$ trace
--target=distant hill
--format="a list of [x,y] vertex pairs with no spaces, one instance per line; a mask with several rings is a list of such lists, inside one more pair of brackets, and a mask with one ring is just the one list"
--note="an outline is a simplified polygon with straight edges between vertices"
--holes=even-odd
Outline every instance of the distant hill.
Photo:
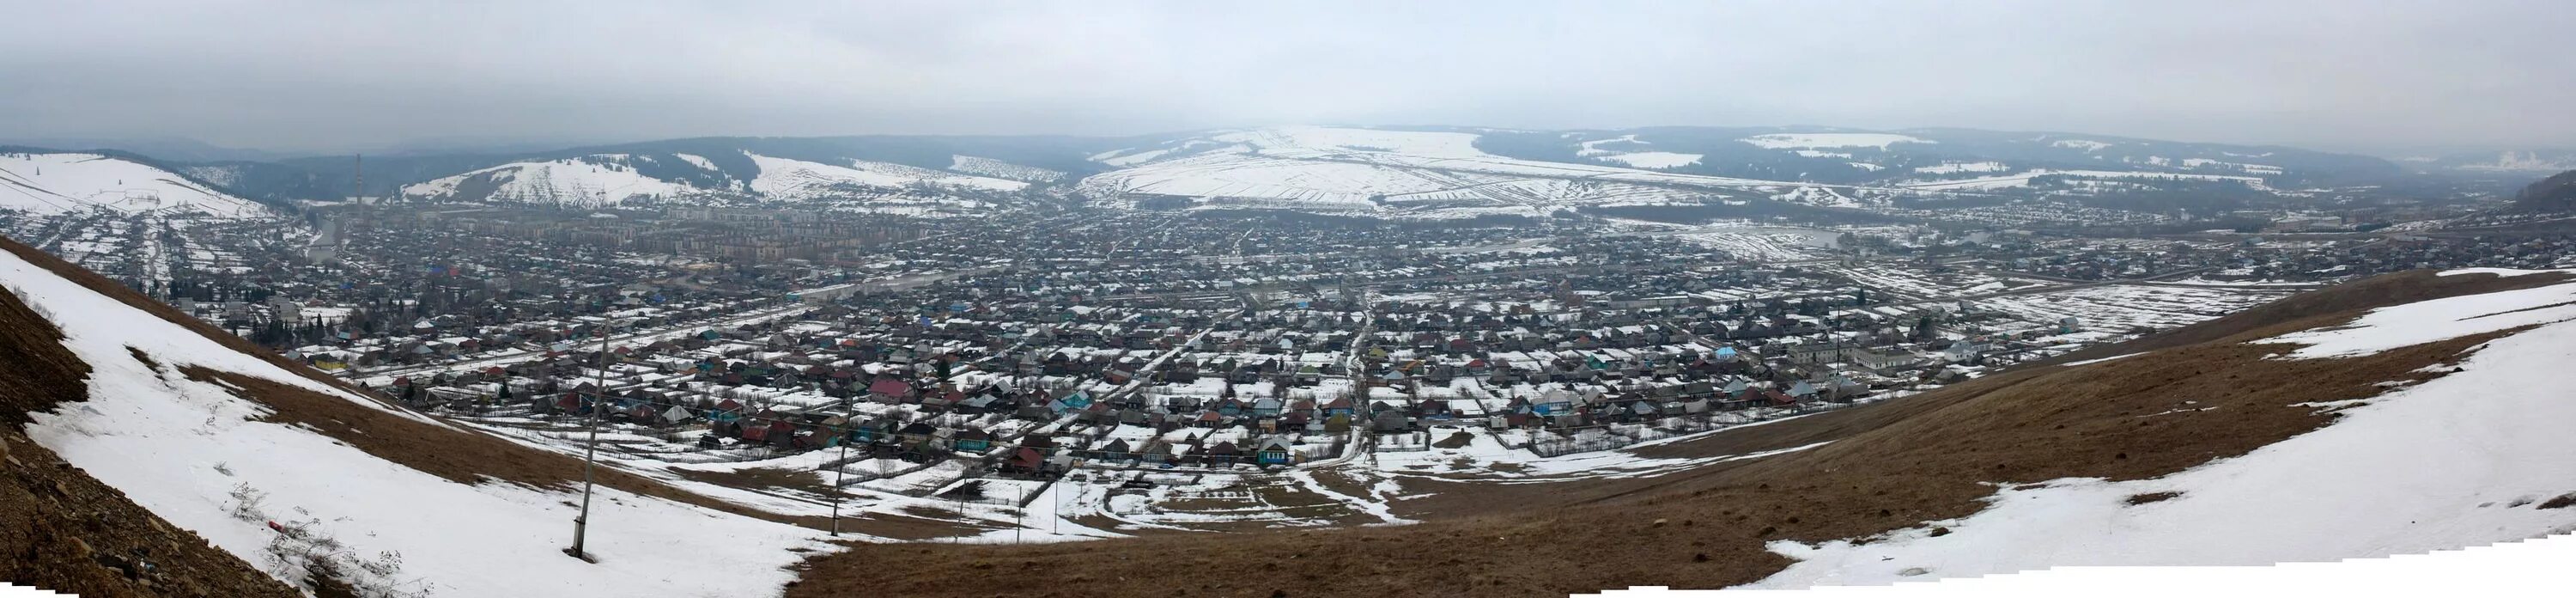
[[0,148],[0,207],[40,214],[54,214],[103,208],[126,212],[194,213],[220,217],[256,216],[273,211],[268,206],[230,193],[228,187],[199,176],[189,170],[185,167],[167,167],[150,159],[117,152],[57,152],[28,148]]
[[640,201],[813,203],[824,209],[865,208],[887,202],[969,213],[1038,189],[1129,207],[1275,210],[1392,218],[1548,217],[1586,209],[1763,209],[1747,203],[1860,213],[2000,201],[1994,198],[2066,197],[2108,208],[2163,213],[2182,208],[2205,214],[2339,186],[2382,185],[2406,173],[2386,159],[2285,147],[2192,143],[2073,133],[1934,129],[1870,130],[1829,127],[1646,127],[1633,129],[1540,131],[1438,126],[1386,127],[1286,126],[1119,137],[979,136],[705,137],[528,151],[367,156],[363,189],[355,188],[354,156],[178,162],[179,171],[222,184],[240,197],[278,204],[366,195],[453,202],[595,206]]
[[2278,186],[2329,184],[2382,177],[2399,172],[2394,164],[2375,157],[2314,151],[2288,147],[2194,143],[2074,133],[1932,128],[1881,131],[1824,127],[1650,127],[1633,129],[1554,132],[1487,133],[1477,146],[1490,152],[1524,158],[1623,165],[1689,174],[1827,183],[1899,185],[1940,181],[1998,180],[1978,187],[2005,187],[2005,176],[2043,170],[2076,173],[2103,171],[2166,173],[2179,177],[2254,177]]
[[1821,127],[1654,127],[1613,130],[1536,131],[1456,127],[1286,126],[1166,135],[1089,156],[1116,169],[1083,180],[1086,195],[1159,208],[1266,209],[1424,219],[1506,214],[1543,217],[1571,210],[1728,210],[1759,203],[1868,213],[1993,203],[2009,198],[2068,198],[2099,207],[2157,213],[2188,209],[2204,215],[2268,201],[2309,196],[2322,187],[2383,183],[2406,173],[2381,158],[2280,147],[2190,143],[2080,134],[1940,129],[1882,131]]
[[155,159],[176,162],[270,161],[289,158],[295,155],[290,153],[219,146],[192,139],[176,137],[115,138],[68,137],[26,137],[22,138],[0,138],[0,145],[51,148],[70,151],[110,150],[151,157]]
[[2538,181],[2524,188],[2516,197],[2514,205],[2516,210],[2530,212],[2553,212],[2576,211],[2576,170],[2569,170]]
[[710,137],[579,147],[528,153],[367,156],[363,158],[364,190],[352,191],[360,159],[355,156],[305,157],[265,163],[235,162],[197,165],[240,181],[245,196],[282,200],[332,200],[350,195],[397,196],[434,201],[589,206],[618,204],[632,198],[710,197],[776,201],[802,201],[831,196],[861,196],[915,188],[956,190],[966,194],[1014,191],[1028,186],[1070,180],[1104,168],[1081,159],[1098,139],[1033,136],[855,136],[806,138]]
[[2513,149],[2492,151],[2454,153],[2431,157],[2410,158],[2405,161],[2412,167],[2432,170],[2468,173],[2548,173],[2576,169],[2576,149]]

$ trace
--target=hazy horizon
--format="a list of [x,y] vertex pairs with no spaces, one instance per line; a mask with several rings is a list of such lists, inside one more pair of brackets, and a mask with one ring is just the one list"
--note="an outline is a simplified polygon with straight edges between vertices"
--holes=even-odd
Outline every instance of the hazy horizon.
[[1235,4],[1144,2],[773,4],[552,2],[391,5],[274,0],[134,6],[1,0],[19,17],[0,27],[0,100],[0,138],[184,138],[224,147],[287,153],[342,153],[434,144],[580,145],[686,137],[896,134],[1128,135],[1283,124],[1436,125],[1539,129],[1815,125],[1887,130],[1932,127],[2073,132],[2195,142],[2272,144],[2390,156],[2445,151],[2576,146],[2576,77],[2565,76],[2553,28],[2576,20],[2576,5],[2556,2],[2090,2],[1586,3],[1479,2]]

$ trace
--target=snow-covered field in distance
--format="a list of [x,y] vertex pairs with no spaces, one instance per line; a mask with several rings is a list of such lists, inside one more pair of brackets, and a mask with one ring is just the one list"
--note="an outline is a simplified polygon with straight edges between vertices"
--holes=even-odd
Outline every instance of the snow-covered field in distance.
[[266,206],[212,189],[171,172],[133,161],[90,153],[0,153],[0,208],[23,210],[35,214],[55,214],[101,208],[125,212],[196,213],[218,217],[264,216],[272,212]]

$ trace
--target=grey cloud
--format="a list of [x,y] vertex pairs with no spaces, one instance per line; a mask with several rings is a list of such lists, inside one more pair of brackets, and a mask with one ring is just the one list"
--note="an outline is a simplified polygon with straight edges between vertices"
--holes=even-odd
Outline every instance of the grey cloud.
[[270,0],[146,3],[0,1],[0,136],[186,136],[223,144],[290,149],[357,148],[428,137],[630,139],[701,135],[820,135],[874,133],[1037,133],[1116,134],[1298,122],[1479,125],[1546,128],[1807,123],[1863,127],[1970,126],[2359,149],[2576,143],[2576,79],[2559,33],[2576,21],[2576,4],[2549,1],[1769,2],[452,2],[418,3]]

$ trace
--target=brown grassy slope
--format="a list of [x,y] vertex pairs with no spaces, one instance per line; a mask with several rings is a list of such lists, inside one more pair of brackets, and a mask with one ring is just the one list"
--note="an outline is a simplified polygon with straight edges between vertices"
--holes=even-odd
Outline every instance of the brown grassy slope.
[[[2563,274],[2542,274],[2507,278],[2488,275],[2438,276],[2430,270],[2393,274],[2297,295],[2195,325],[2162,332],[2125,343],[2097,347],[2040,363],[2055,364],[2210,342],[2251,340],[2328,324],[2371,308],[2434,298],[2544,286],[2569,279]],[[1414,519],[1435,519],[1489,513],[1499,508],[1556,507],[1600,502],[1672,485],[1686,479],[1712,476],[1751,463],[1725,462],[1678,474],[1658,477],[1533,484],[1501,485],[1410,479],[1402,481],[1406,493],[1431,493],[1425,497],[1408,499],[1392,506],[1397,514]],[[1935,396],[1825,413],[1638,450],[1636,454],[1660,459],[1746,454],[1794,447],[1843,438],[1947,405]],[[1973,396],[2048,370],[2027,366],[1962,383],[1962,388],[1941,396]]]
[[[487,479],[555,489],[575,489],[583,478],[583,461],[576,457],[534,449],[492,435],[428,424],[349,400],[266,379],[190,366],[181,372],[195,381],[220,380],[242,390],[241,394],[274,410],[265,420],[301,425],[388,461],[462,483],[483,483]],[[606,465],[593,471],[597,485],[751,517],[829,530],[829,518],[781,515],[709,498]],[[842,529],[896,537],[919,537],[964,529],[942,523],[885,516],[843,517]]]
[[[1437,481],[1409,477],[1398,481],[1408,498],[1390,506],[1397,516],[1419,520],[1470,517],[1514,510],[1549,509],[1603,502],[1648,493],[1690,480],[1716,476],[1757,462],[1749,460],[1721,462],[1661,476],[1500,485],[1470,481]],[[1915,398],[1821,413],[1766,424],[1735,429],[1697,439],[1634,450],[1638,456],[1653,458],[1684,458],[1743,455],[1787,449],[1843,439],[1931,409],[1940,403]],[[1972,394],[2016,382],[2043,370],[2023,369],[1964,382],[1953,393]]]
[[[810,560],[790,596],[875,594],[952,596],[1032,593],[1057,596],[1296,595],[1555,595],[1637,585],[1712,588],[1757,581],[1788,564],[1762,548],[1763,541],[1856,538],[1975,513],[1996,484],[2031,483],[2066,477],[2151,478],[2244,452],[2320,427],[2333,417],[2293,403],[2375,397],[2381,381],[2423,379],[2418,369],[2456,359],[2489,336],[2426,344],[2362,358],[2290,361],[2261,359],[2283,347],[2217,342],[2174,345],[2155,354],[2075,367],[2035,366],[1832,417],[1784,422],[1766,436],[1842,437],[1831,445],[1708,472],[1669,476],[1572,501],[1405,527],[1142,538],[1037,546],[867,545]],[[2479,275],[2486,281],[2424,281],[2354,285],[2361,296],[2308,295],[2302,305],[2274,311],[2275,322],[2232,321],[2210,339],[2236,341],[2347,320],[2367,308],[2529,284]]]
[[[59,403],[86,400],[88,366],[61,345],[62,335],[50,321],[29,309],[13,292],[0,292],[0,365],[0,421],[0,508],[0,580],[86,596],[294,596],[298,593],[196,535],[170,524],[21,434],[31,412],[52,410]],[[130,575],[136,561],[149,562],[156,574]],[[123,564],[125,572],[109,566]]]

